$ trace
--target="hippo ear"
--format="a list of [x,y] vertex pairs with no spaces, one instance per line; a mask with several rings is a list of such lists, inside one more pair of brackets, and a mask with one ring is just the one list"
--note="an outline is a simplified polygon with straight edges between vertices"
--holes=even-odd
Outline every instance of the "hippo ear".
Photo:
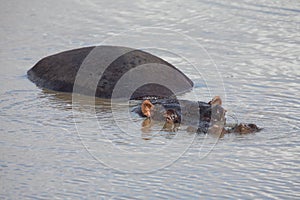
[[222,101],[220,97],[221,96],[216,96],[208,103],[211,104],[213,106],[217,105],[221,106],[222,105]]
[[149,100],[145,100],[145,102],[144,100],[141,106],[141,109],[144,116],[149,117],[151,116],[151,110],[153,110],[154,106]]

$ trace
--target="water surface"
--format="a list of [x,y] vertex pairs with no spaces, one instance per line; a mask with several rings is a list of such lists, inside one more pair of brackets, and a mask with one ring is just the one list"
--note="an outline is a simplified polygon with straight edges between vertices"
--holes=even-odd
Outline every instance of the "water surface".
[[[142,1],[138,2],[108,1],[22,1],[12,0],[3,2],[0,9],[1,33],[0,118],[0,143],[1,199],[24,199],[28,198],[45,199],[80,199],[84,198],[123,199],[165,199],[222,199],[226,198],[235,199],[299,199],[300,175],[300,141],[299,136],[300,106],[299,102],[300,86],[300,5],[298,1],[266,1],[254,2],[249,0],[237,1],[222,0],[212,1],[168,1],[162,2]],[[224,100],[224,105],[230,114],[241,122],[255,123],[264,128],[260,133],[240,136],[232,134],[218,140],[212,136],[191,134],[181,130],[176,133],[159,132],[159,125],[146,134],[139,128],[143,120],[133,115],[128,121],[128,105],[114,104],[115,108],[121,110],[117,125],[106,101],[98,100],[94,111],[94,104],[86,100],[77,104],[72,104],[72,96],[48,91],[38,88],[26,78],[26,72],[41,58],[64,50],[97,44],[130,44],[134,47],[142,42],[152,44],[152,51],[178,67],[196,83],[193,92],[182,95],[183,99],[193,99],[195,94],[199,95],[201,100],[207,101],[214,95],[221,95]],[[158,49],[160,41],[173,37],[166,35],[158,37],[148,32],[151,27],[175,34],[179,33],[191,37],[196,42],[177,40],[168,40],[163,49]],[[189,60],[176,56],[174,47],[180,49]],[[203,67],[201,71],[196,73],[192,65]],[[204,55],[202,50],[197,42],[209,53]],[[121,34],[127,31],[134,34]],[[147,136],[152,140],[144,140]]]

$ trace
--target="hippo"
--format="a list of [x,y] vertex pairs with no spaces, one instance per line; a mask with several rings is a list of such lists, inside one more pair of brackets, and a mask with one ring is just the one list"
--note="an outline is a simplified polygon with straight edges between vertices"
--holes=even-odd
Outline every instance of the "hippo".
[[[142,50],[119,46],[91,46],[62,52],[57,54],[45,57],[36,63],[27,73],[27,77],[39,87],[46,88],[54,91],[79,93],[85,95],[108,99],[114,98],[137,99],[141,99],[145,97],[169,98],[171,96],[184,93],[190,91],[193,87],[193,82],[184,74],[178,69],[166,61],[156,56]],[[112,91],[116,90],[116,86],[123,77],[127,77],[117,92],[114,96]]]
[[232,133],[245,134],[258,132],[262,129],[253,124],[247,124],[243,123],[237,124],[232,127],[226,127],[226,117],[225,119],[226,110],[222,106],[222,101],[219,96],[215,96],[212,100],[207,103],[199,101],[194,101],[171,99],[158,99],[154,100],[148,99],[144,100],[141,104],[133,108],[132,111],[136,113],[140,116],[146,118],[142,125],[143,127],[151,125],[151,120],[158,121],[164,121],[165,123],[163,129],[164,130],[173,132],[178,130],[181,125],[187,125],[187,132],[208,133],[217,134],[221,136],[225,134]]

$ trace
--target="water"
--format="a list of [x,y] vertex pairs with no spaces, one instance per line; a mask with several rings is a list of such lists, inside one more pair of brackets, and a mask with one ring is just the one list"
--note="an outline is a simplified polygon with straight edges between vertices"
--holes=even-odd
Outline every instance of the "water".
[[[237,198],[244,199],[299,199],[300,173],[300,141],[299,137],[300,103],[300,56],[300,5],[298,1],[229,1],[224,0],[191,2],[179,1],[152,2],[148,1],[130,3],[126,2],[94,1],[12,1],[1,2],[1,32],[0,119],[0,139],[1,199],[80,199],[84,198],[123,199],[167,198],[194,199],[204,198],[209,199]],[[26,78],[25,73],[41,58],[64,50],[103,43],[108,44],[130,44],[134,47],[140,44],[151,44],[156,47],[157,54],[180,68],[195,82],[194,92],[200,95],[201,100],[208,101],[211,96],[219,94],[224,98],[224,107],[241,122],[252,122],[264,128],[260,133],[241,136],[231,134],[218,140],[212,136],[189,134],[184,129],[176,133],[159,132],[159,124],[147,132],[141,131],[142,119],[129,114],[132,122],[128,123],[128,104],[114,104],[115,110],[121,110],[116,122],[112,116],[105,101],[97,100],[96,110],[88,100],[72,105],[72,96],[39,89]],[[167,34],[161,37],[151,36],[153,27],[169,33],[179,33],[191,37],[196,42],[177,40],[169,40],[160,47],[161,41],[172,37]],[[196,74],[191,66],[195,64],[204,67],[212,66],[211,70],[203,70]],[[183,52],[184,56],[191,65],[187,65],[186,60],[175,57],[175,46]],[[195,93],[191,92],[180,97],[193,100]],[[200,48],[194,43],[199,43],[208,52],[209,56]],[[195,57],[199,51],[199,58]]]

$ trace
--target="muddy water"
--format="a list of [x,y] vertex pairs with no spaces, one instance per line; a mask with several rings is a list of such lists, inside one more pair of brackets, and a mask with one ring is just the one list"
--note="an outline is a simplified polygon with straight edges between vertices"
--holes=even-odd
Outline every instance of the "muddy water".
[[[299,127],[300,113],[300,47],[300,4],[296,1],[243,1],[235,2],[227,0],[191,2],[179,1],[162,3],[147,1],[134,3],[102,1],[4,1],[0,7],[1,33],[0,118],[0,147],[1,199],[80,199],[84,198],[123,199],[160,199],[239,198],[299,199],[300,169]],[[260,133],[248,135],[228,135],[220,139],[211,136],[191,134],[182,129],[174,133],[160,131],[162,125],[156,124],[148,130],[141,129],[142,119],[129,113],[134,102],[113,103],[113,114],[107,101],[80,98],[74,103],[71,95],[42,90],[26,79],[25,72],[42,57],[65,50],[84,46],[116,43],[129,44],[133,47],[148,44],[156,53],[184,71],[195,83],[195,90],[179,97],[186,99],[195,99],[195,93],[200,100],[207,101],[214,95],[221,95],[232,121],[255,123],[264,128]],[[173,33],[183,35],[160,45],[162,41],[173,37],[167,34],[157,36],[150,31],[165,30],[159,33]]]

